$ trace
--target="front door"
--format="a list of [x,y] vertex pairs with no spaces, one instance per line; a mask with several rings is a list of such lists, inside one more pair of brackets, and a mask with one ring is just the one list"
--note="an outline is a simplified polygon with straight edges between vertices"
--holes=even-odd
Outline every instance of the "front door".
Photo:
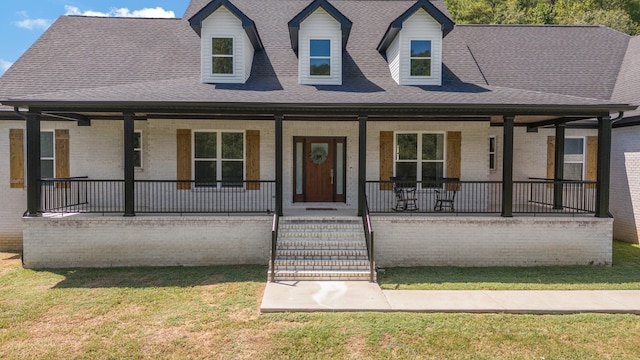
[[294,202],[345,202],[345,195],[346,139],[342,137],[295,137],[294,141],[295,147],[295,158],[294,185],[295,191]]

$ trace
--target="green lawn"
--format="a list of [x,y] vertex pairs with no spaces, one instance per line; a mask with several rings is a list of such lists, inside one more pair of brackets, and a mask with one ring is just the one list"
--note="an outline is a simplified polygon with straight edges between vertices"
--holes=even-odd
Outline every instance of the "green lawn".
[[573,290],[610,289],[619,290],[640,289],[640,246],[619,242],[613,242],[613,266],[608,267],[602,266],[533,267],[529,268],[498,267],[481,268],[433,267],[405,268],[394,268],[388,269],[380,275],[378,281],[383,289],[422,290],[475,290],[480,289],[503,290]]
[[[35,271],[22,269],[18,254],[0,253],[0,359],[140,359],[145,358],[192,359],[343,359],[435,358],[443,359],[640,359],[640,317],[631,315],[584,314],[558,316],[383,313],[338,313],[259,315],[259,306],[265,285],[266,267],[137,268],[127,269],[90,269]],[[636,270],[635,281],[629,280],[632,275],[620,278],[622,286],[637,281],[639,255],[638,248],[617,244],[616,261],[623,261],[630,270]],[[562,278],[552,280],[552,274],[544,273],[548,283],[559,283]],[[612,268],[580,268],[587,271],[616,269],[618,263]],[[480,284],[490,283],[487,278],[473,280]],[[600,275],[599,280],[590,283],[601,283],[605,275]],[[387,269],[389,275],[401,269]],[[460,283],[450,278],[444,282]]]

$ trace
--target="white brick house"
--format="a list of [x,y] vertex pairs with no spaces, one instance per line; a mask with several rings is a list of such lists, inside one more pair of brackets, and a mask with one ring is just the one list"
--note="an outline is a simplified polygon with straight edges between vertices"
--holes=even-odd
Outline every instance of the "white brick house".
[[[611,178],[611,212],[614,217],[614,238],[636,244],[640,242],[640,128],[640,110],[626,112],[619,120],[614,123],[612,149]],[[640,98],[640,36],[635,36],[629,40],[628,49],[621,67],[621,72],[613,92],[613,97],[622,101],[638,102]]]
[[[455,265],[459,266],[595,264],[610,264],[613,221],[609,216],[609,171],[612,116],[635,109],[635,101],[611,98],[628,46],[629,36],[601,27],[493,26],[454,25],[442,1],[268,0],[193,0],[182,19],[114,19],[68,16],[60,18],[20,61],[0,79],[0,133],[2,194],[8,205],[0,208],[4,224],[0,240],[4,248],[23,244],[25,267],[172,265],[268,263],[274,215],[294,219],[311,211],[324,211],[328,222],[369,214],[376,234],[375,262],[380,266]],[[60,52],[61,41],[44,41],[52,38],[80,45]],[[106,46],[116,61],[98,61]],[[601,61],[581,60],[596,49]],[[446,203],[445,193],[456,190],[456,198]],[[576,63],[566,64],[566,54],[574,54]],[[41,59],[57,57],[43,66]]]

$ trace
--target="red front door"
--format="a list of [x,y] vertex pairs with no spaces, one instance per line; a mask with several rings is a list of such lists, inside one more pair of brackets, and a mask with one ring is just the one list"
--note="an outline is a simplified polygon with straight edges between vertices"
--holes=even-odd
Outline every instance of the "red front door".
[[[344,192],[345,172],[345,138],[324,137],[310,138],[295,138],[296,150],[296,174],[295,183],[296,193],[293,199],[297,202],[345,202]],[[297,168],[302,165],[302,169]]]

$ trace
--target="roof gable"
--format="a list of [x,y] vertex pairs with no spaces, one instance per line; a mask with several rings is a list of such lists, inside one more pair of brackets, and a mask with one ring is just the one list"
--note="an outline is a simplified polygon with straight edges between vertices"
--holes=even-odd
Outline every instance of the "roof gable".
[[213,0],[189,19],[189,24],[200,37],[201,34],[202,22],[222,6],[226,8],[242,22],[242,26],[245,31],[255,50],[261,50],[263,47],[261,40],[254,22],[228,0]]
[[346,47],[352,26],[352,21],[350,20],[326,0],[315,0],[299,13],[291,20],[288,22],[291,44],[292,48],[297,55],[298,51],[298,40],[300,25],[305,19],[320,7],[321,7],[339,23],[342,31],[342,45],[343,51]]
[[440,24],[443,32],[443,37],[453,30],[455,23],[451,19],[428,0],[418,0],[416,3],[391,23],[377,48],[379,52],[384,53],[395,38],[402,28],[405,21],[419,10],[423,9]]

